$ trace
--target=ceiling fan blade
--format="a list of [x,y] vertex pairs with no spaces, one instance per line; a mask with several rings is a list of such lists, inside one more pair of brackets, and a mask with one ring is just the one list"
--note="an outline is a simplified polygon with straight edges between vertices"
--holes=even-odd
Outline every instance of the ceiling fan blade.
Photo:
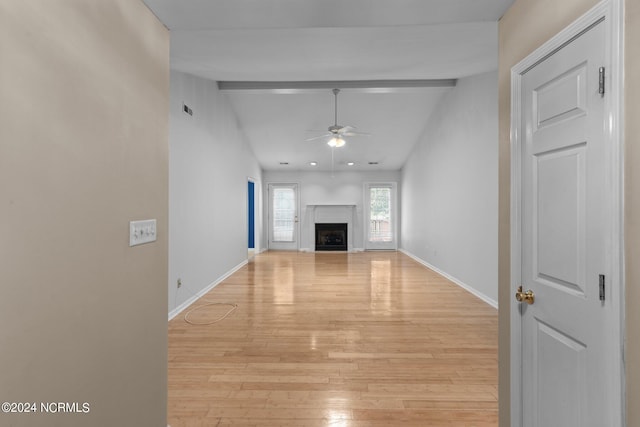
[[325,138],[332,136],[332,134],[326,134],[322,135],[306,139],[304,140],[307,141],[312,141],[320,139]]
[[346,136],[350,137],[357,136],[371,136],[371,134],[370,133],[360,132],[344,132],[346,133],[341,133],[342,136]]
[[337,129],[337,133],[342,135],[346,133],[347,132],[355,131],[356,129],[355,127],[347,125],[348,126],[343,126]]
[[370,136],[370,134],[365,132],[358,132],[354,126],[344,126],[337,130],[337,133],[341,136]]

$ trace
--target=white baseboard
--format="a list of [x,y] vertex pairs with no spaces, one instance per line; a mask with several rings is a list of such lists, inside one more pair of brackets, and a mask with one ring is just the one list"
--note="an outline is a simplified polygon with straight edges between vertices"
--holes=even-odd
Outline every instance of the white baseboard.
[[399,251],[413,259],[424,266],[432,270],[451,281],[480,299],[494,308],[498,309],[498,302],[472,287],[427,262],[407,251],[403,249],[399,249]]
[[245,260],[210,284],[188,299],[173,310],[169,312],[168,316],[168,320],[170,321],[195,302],[208,292],[241,268],[248,264],[248,260]]

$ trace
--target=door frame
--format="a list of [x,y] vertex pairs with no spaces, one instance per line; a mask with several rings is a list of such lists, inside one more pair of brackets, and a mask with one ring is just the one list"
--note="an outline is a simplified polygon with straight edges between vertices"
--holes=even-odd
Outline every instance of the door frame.
[[247,196],[246,200],[247,206],[247,238],[249,237],[250,231],[248,224],[250,218],[249,205],[249,195],[248,184],[253,182],[253,225],[254,231],[253,235],[254,245],[254,250],[253,257],[260,251],[259,246],[258,232],[257,221],[258,216],[257,213],[259,212],[258,205],[257,201],[260,190],[256,179],[250,176],[247,176]]
[[300,182],[270,182],[266,184],[267,200],[267,248],[272,250],[272,239],[273,225],[271,221],[272,213],[272,199],[271,190],[273,186],[296,186],[296,212],[297,220],[294,225],[295,243],[295,249],[290,250],[300,251],[301,228],[300,225]]
[[584,15],[575,21],[512,68],[511,73],[511,174],[510,279],[510,355],[511,425],[515,427],[522,426],[522,380],[521,373],[522,359],[521,318],[518,305],[513,297],[521,279],[522,267],[521,247],[522,243],[521,228],[522,223],[521,198],[522,173],[521,160],[524,132],[520,129],[522,116],[521,105],[522,100],[521,83],[522,77],[528,70],[560,49],[600,20],[604,19],[607,76],[604,109],[610,125],[606,132],[606,144],[608,148],[608,157],[603,160],[607,168],[608,182],[605,183],[609,197],[605,202],[610,212],[609,232],[606,237],[608,244],[607,252],[609,256],[606,262],[611,272],[611,307],[615,317],[619,317],[618,329],[614,335],[612,348],[608,351],[613,369],[614,390],[610,390],[615,405],[619,407],[619,418],[612,421],[612,426],[625,426],[625,417],[624,336],[624,298],[625,292],[624,269],[624,232],[623,187],[624,181],[623,122],[623,59],[624,45],[622,0],[603,0]]

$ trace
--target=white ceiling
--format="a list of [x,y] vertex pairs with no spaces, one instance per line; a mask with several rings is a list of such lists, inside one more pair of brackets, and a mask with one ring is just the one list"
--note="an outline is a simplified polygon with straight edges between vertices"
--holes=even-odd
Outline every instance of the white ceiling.
[[[454,79],[497,69],[497,21],[514,0],[144,0],[147,5],[171,31],[171,68],[222,82],[283,82],[282,87],[288,87],[288,82],[306,82],[304,90],[239,90],[225,91],[259,162],[265,170],[331,170],[331,150],[323,141],[305,142],[306,138],[323,133],[309,130],[323,131],[334,122],[333,95],[330,88],[316,89],[313,82],[347,81],[335,86],[343,89],[339,96],[338,122],[342,125],[351,125],[372,136],[347,139],[346,147],[334,149],[336,170],[397,170],[401,168],[420,135],[431,112],[449,88],[438,87],[432,88],[370,90],[344,88],[354,81],[390,81],[396,85],[405,80]],[[311,160],[320,163],[314,168],[307,164]],[[346,161],[355,161],[357,166],[347,167]],[[380,162],[375,166],[368,165],[370,161]],[[290,162],[286,167],[279,162]]]

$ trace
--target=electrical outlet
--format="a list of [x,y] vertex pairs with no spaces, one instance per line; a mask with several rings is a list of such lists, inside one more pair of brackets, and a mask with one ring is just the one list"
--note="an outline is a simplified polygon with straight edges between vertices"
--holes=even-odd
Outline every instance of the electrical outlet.
[[177,279],[177,286],[178,290],[180,287],[181,289],[182,283],[181,279]]
[[130,227],[130,246],[133,246],[142,244],[152,242],[157,240],[156,231],[156,219],[152,219],[150,220],[132,221],[129,223]]

